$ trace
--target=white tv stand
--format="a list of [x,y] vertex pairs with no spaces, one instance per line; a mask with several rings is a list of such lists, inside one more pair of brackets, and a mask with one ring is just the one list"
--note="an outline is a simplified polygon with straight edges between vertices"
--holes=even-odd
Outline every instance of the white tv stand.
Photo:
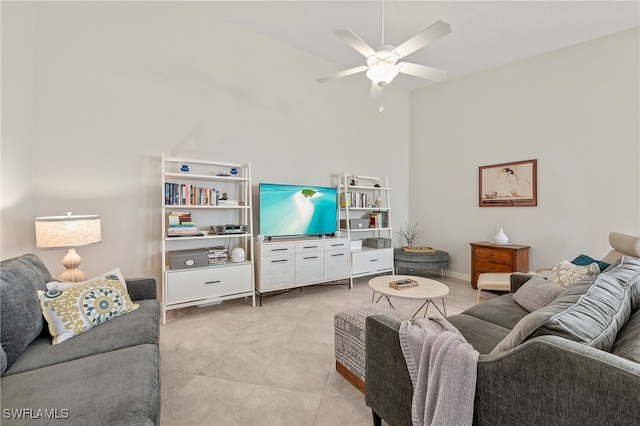
[[284,238],[255,242],[255,265],[256,269],[255,284],[261,303],[263,293],[285,290],[338,280],[349,280],[349,288],[351,288],[350,242],[348,238],[322,237],[304,237],[300,238]]

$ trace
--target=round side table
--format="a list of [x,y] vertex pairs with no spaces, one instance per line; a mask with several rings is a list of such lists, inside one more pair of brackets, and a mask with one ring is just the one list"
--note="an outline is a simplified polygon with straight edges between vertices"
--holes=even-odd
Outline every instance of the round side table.
[[444,269],[449,267],[449,256],[447,252],[441,250],[437,250],[434,252],[406,252],[401,249],[394,249],[394,265],[397,275],[399,268],[406,268],[410,272],[414,270],[421,270],[425,269],[430,270],[437,269],[439,272],[442,279],[444,279]]

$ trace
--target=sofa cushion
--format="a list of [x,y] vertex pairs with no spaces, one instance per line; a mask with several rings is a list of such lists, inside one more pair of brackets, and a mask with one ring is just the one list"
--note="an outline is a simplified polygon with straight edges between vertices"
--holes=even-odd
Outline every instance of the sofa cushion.
[[510,329],[506,328],[470,315],[463,313],[461,314],[452,316],[446,318],[450,323],[456,327],[465,338],[469,344],[481,354],[488,354],[510,332]]
[[63,290],[38,291],[43,314],[49,325],[49,331],[53,337],[53,345],[58,344],[109,320],[137,309],[139,305],[132,302],[123,283],[121,278],[116,275],[106,275],[80,285]]
[[510,330],[524,317],[529,313],[513,300],[513,294],[506,294],[501,296],[473,306],[464,311],[463,313]]
[[611,352],[614,354],[638,363],[640,363],[640,310],[639,310],[632,314],[624,328],[619,333],[613,345]]
[[138,302],[139,308],[123,316],[115,318],[76,336],[59,345],[52,345],[51,337],[46,328],[40,337],[35,339],[10,368],[5,372],[6,376],[53,365],[89,356],[143,344],[158,344],[159,304],[157,300],[143,300]]
[[34,413],[43,409],[57,409],[58,416],[68,418],[55,421],[3,418],[2,425],[48,424],[87,425],[146,425],[159,424],[160,400],[159,349],[157,345],[139,345],[51,366],[3,377],[1,382],[2,402],[2,410],[19,409],[32,409]]
[[631,296],[632,310],[640,309],[640,259],[627,256],[623,256],[615,261],[608,269],[606,272],[615,272],[621,282],[626,283],[629,287]]
[[569,287],[549,305],[529,314],[519,322],[516,326],[491,353],[497,353],[509,350],[529,339],[543,335],[556,335],[600,349],[610,351],[618,332],[628,320],[631,310],[631,303],[628,286],[624,279],[624,275],[618,274],[613,270],[594,276],[590,276]]
[[0,326],[1,344],[6,356],[6,368],[10,367],[29,344],[41,333],[43,326],[43,320],[37,296],[36,291],[45,289],[45,284],[52,279],[50,273],[40,259],[34,253],[2,261],[0,268],[2,272],[0,276]]
[[564,291],[564,287],[556,284],[550,283],[543,277],[541,275],[535,274],[521,287],[513,294],[513,300],[523,308],[529,312],[531,312],[546,306],[554,300]]
[[548,278],[549,283],[557,284],[566,287],[579,281],[584,277],[600,273],[600,269],[596,263],[593,263],[586,266],[579,266],[575,265],[570,262],[564,260],[553,268]]

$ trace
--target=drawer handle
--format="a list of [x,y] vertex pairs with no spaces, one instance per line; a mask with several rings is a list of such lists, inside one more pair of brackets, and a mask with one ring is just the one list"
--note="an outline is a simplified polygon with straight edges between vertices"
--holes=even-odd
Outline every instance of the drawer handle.
[[278,248],[270,250],[273,252],[278,251],[286,251],[290,249],[287,248]]
[[330,246],[335,247],[343,247],[347,244],[341,243],[335,243],[337,244],[333,244]]
[[307,249],[314,248],[318,248],[318,246],[316,245],[312,246],[305,246],[302,248]]
[[331,256],[335,257],[339,256],[343,256],[346,254],[342,253],[338,253],[340,254],[334,254]]
[[493,265],[489,267],[491,268],[489,269],[492,269],[493,271],[494,267]]
[[317,256],[311,256],[307,257],[302,258],[304,259],[316,259],[319,257]]
[[272,260],[271,263],[285,262],[289,261],[286,259],[282,259],[278,260]]
[[377,259],[371,259],[370,262],[376,262],[379,260]]
[[215,280],[217,281],[210,281],[203,283],[206,285],[213,284],[217,284],[222,282],[219,280]]

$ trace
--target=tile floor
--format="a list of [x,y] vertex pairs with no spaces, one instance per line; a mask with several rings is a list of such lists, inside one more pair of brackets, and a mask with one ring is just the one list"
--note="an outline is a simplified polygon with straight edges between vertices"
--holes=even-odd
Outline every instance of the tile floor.
[[[351,291],[346,285],[316,286],[293,291],[264,301],[262,307],[252,307],[249,300],[240,299],[205,308],[187,308],[168,312],[168,323],[160,327],[161,369],[161,425],[372,425],[371,413],[364,401],[364,396],[335,371],[333,316],[349,307],[370,305],[372,293],[367,284],[368,278],[357,279]],[[458,313],[475,303],[475,292],[467,282],[448,278],[442,281],[450,287],[450,294],[445,297],[447,316]],[[421,305],[416,301],[394,299],[395,308],[412,313]],[[484,292],[481,301],[496,296],[492,293]],[[425,274],[429,278],[440,279],[435,275]],[[431,307],[429,313],[438,314]]]

